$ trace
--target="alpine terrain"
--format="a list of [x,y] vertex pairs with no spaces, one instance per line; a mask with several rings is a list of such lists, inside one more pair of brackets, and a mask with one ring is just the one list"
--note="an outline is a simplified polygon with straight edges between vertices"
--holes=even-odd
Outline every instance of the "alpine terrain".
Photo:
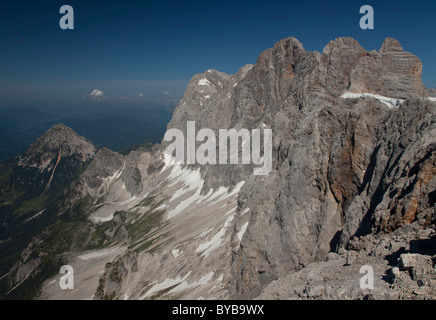
[[[167,127],[181,130],[187,140],[187,121],[195,121],[196,131],[208,127],[218,136],[220,129],[272,129],[272,167],[269,175],[253,175],[256,164],[179,164],[165,151],[171,140],[147,149],[139,147],[125,156],[104,148],[99,150],[63,124],[52,127],[22,155],[0,166],[0,297],[4,299],[357,299],[436,299],[436,94],[421,82],[422,64],[419,58],[404,50],[397,40],[387,37],[379,50],[366,51],[353,38],[338,38],[327,44],[322,52],[308,52],[297,39],[287,37],[260,55],[256,64],[243,66],[234,76],[211,69],[193,76]],[[61,289],[59,268],[68,264],[74,269],[74,289]],[[373,273],[373,286],[362,287],[361,279],[369,267]]]

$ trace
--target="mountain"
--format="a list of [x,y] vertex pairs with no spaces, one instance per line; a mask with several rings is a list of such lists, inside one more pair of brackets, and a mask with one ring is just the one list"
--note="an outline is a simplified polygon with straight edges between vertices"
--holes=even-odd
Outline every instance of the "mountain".
[[63,117],[39,111],[32,108],[6,108],[0,109],[1,116],[0,123],[0,161],[6,161],[24,152],[33,141],[54,125],[61,123],[72,128],[75,132],[92,140],[97,147],[104,147],[114,150],[119,151],[129,147],[146,143],[159,143],[165,132],[166,125],[169,121],[174,107],[170,104],[159,106],[152,106],[130,107],[131,106],[104,108],[107,106],[95,106],[73,116]]
[[[1,255],[0,266],[3,274],[6,269],[15,274],[15,279],[2,278],[0,289],[10,288],[23,281],[33,269],[35,262],[41,260],[31,255],[31,262],[22,266],[21,272],[14,273],[17,255],[30,244],[34,241],[35,237],[58,219],[58,211],[55,203],[64,193],[70,184],[77,179],[90,162],[95,156],[96,150],[92,143],[77,134],[69,128],[59,124],[51,128],[29,147],[27,151],[9,163],[2,164],[0,174],[0,217],[2,226],[0,234]],[[5,283],[6,279],[11,281]]]
[[[206,128],[218,138],[224,129],[272,130],[271,171],[265,175],[254,175],[257,164],[182,164],[172,159],[166,150],[171,142],[162,140],[161,144],[150,149],[137,148],[125,156],[104,148],[98,151],[56,199],[52,212],[59,220],[45,224],[46,228],[34,236],[26,248],[9,259],[15,263],[2,277],[2,298],[19,297],[49,299],[295,299],[436,299],[434,256],[435,252],[436,150],[436,104],[421,81],[422,65],[418,57],[404,50],[396,39],[386,38],[379,51],[367,51],[353,38],[338,38],[327,44],[322,53],[306,51],[297,39],[287,37],[260,55],[255,65],[245,65],[234,76],[211,69],[192,78],[167,127],[183,133],[185,145],[190,143],[189,121],[195,122],[196,132]],[[74,267],[75,290],[59,289],[59,269],[64,263]],[[375,289],[359,288],[362,267],[373,269]],[[49,142],[46,148],[31,149],[35,159],[43,159],[39,153],[53,144]],[[17,161],[23,165],[28,157],[24,156]],[[268,159],[268,150],[264,148],[263,159]],[[40,169],[43,161],[32,160]],[[203,146],[197,141],[194,148]]]

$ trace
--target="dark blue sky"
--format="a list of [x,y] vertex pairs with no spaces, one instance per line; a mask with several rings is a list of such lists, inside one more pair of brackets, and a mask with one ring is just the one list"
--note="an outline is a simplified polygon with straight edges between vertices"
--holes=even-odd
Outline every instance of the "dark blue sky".
[[[161,0],[147,1],[84,1],[64,0],[60,1],[1,1],[0,9],[0,107],[16,104],[57,103],[80,100],[83,95],[97,89],[103,91],[106,96],[136,96],[140,93],[157,98],[172,97],[181,97],[189,80],[194,74],[211,68],[233,74],[246,63],[255,63],[260,53],[281,39],[291,36],[298,38],[307,50],[321,51],[328,42],[336,37],[349,36],[355,38],[366,50],[379,49],[386,36],[397,38],[406,51],[411,51],[421,59],[424,67],[423,80],[428,87],[436,87],[436,0],[342,1],[273,1],[191,1],[187,0],[169,1]],[[373,5],[375,13],[375,30],[361,30],[359,26],[359,8],[365,4]],[[75,30],[60,30],[59,25],[59,8],[65,4],[72,5],[75,15]]]

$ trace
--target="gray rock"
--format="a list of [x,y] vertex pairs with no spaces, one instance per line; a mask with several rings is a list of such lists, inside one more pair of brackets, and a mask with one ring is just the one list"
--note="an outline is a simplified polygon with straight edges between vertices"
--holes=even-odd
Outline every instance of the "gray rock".
[[378,54],[371,52],[361,59],[352,73],[350,91],[363,92],[373,92],[377,91],[381,94],[385,96],[401,98],[409,98],[415,95],[420,96],[426,96],[427,90],[421,81],[422,69],[422,64],[420,59],[408,52],[404,52],[403,49],[397,40],[390,38],[386,38]]
[[418,262],[418,254],[402,254],[400,257],[400,265],[403,271],[404,270],[409,270],[417,266]]
[[391,270],[391,283],[395,283],[401,276],[401,273],[399,268],[397,267],[393,267]]
[[422,255],[418,255],[417,258],[416,264],[413,268],[412,273],[412,279],[416,281],[417,281],[421,280],[422,282],[427,283],[429,279],[436,280],[436,270],[433,266],[433,262],[431,257],[430,256]]
[[338,254],[333,252],[329,252],[327,255],[327,261],[331,260],[335,260],[340,259],[341,256]]
[[305,293],[306,293],[308,298],[317,298],[322,297],[325,293],[326,289],[324,285],[321,283],[308,283],[305,289]]
[[348,251],[346,258],[346,264],[344,265],[352,265],[357,259],[359,254],[357,252],[353,251]]

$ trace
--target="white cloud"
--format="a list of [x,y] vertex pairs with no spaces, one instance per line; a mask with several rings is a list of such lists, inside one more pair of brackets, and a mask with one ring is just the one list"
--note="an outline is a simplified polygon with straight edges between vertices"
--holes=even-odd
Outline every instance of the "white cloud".
[[104,95],[104,92],[101,91],[97,89],[94,89],[90,94],[90,95],[95,97],[99,97]]
[[170,95],[170,92],[166,91],[162,91],[161,93],[165,95]]
[[139,97],[144,97],[144,94],[143,93],[139,93],[138,96]]

